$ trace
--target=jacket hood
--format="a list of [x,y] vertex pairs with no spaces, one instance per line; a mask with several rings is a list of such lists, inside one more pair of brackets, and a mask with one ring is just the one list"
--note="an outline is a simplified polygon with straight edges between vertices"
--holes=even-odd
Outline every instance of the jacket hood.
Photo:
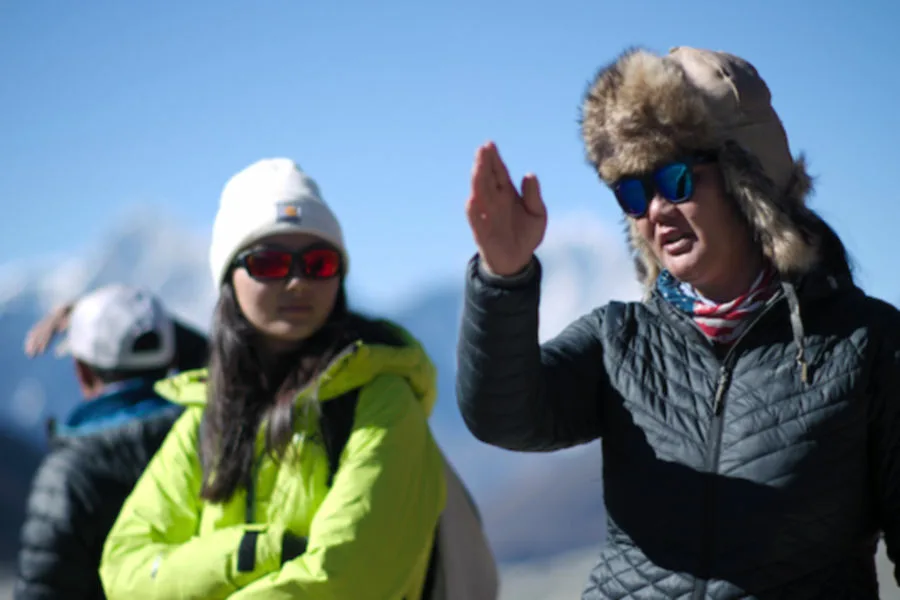
[[[320,401],[327,401],[368,383],[380,375],[388,374],[404,376],[429,417],[433,410],[437,397],[436,385],[437,373],[436,368],[419,341],[409,332],[396,324],[386,320],[368,321],[371,331],[351,343],[333,359],[317,378],[299,392],[297,399],[298,403],[311,398]],[[157,393],[170,401],[187,406],[205,406],[207,399],[207,368],[184,372],[159,382],[154,386]]]
[[[821,221],[806,205],[813,186],[803,155],[793,158],[780,120],[771,105],[770,90],[752,65],[730,54],[681,47],[661,56],[642,49],[630,49],[599,71],[583,99],[580,128],[587,156],[603,181],[611,186],[624,175],[650,171],[661,163],[697,151],[715,153],[727,190],[752,230],[763,251],[782,277],[791,278],[804,275],[819,261]],[[639,279],[649,294],[660,271],[660,265],[630,219],[626,218],[627,234],[634,256]]]

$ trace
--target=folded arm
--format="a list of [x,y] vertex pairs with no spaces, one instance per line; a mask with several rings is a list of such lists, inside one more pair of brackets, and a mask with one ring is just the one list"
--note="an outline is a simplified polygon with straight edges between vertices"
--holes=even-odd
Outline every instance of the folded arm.
[[313,518],[305,552],[285,562],[283,566],[234,594],[229,600],[281,599],[310,600],[353,598],[379,600],[400,600],[410,587],[422,584],[410,578],[423,571],[428,559],[435,529],[445,500],[445,487],[442,458],[428,428],[426,416],[405,380],[395,376],[381,376],[361,391],[354,425],[332,487]]
[[[165,598],[173,600],[202,598],[206,600],[222,599],[279,566],[283,532],[278,526],[242,525],[229,527],[196,538],[200,511],[199,495],[202,475],[196,448],[199,410],[193,409],[185,412],[173,428],[126,501],[106,541],[100,567],[101,580],[109,600],[135,600]],[[254,540],[251,549],[246,540]]]

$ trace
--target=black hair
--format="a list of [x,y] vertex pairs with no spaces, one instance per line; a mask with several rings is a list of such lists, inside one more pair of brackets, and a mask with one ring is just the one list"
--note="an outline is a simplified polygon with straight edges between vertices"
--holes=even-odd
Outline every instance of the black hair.
[[295,397],[298,391],[317,376],[339,352],[354,340],[361,317],[349,311],[345,288],[342,282],[335,304],[324,325],[295,351],[284,356],[275,365],[263,361],[259,349],[259,335],[240,310],[230,276],[222,286],[214,314],[208,375],[208,400],[201,426],[203,432],[200,450],[203,478],[201,497],[212,502],[226,502],[249,478],[255,454],[255,441],[259,425],[266,420],[266,450],[277,456],[282,455],[293,434]]

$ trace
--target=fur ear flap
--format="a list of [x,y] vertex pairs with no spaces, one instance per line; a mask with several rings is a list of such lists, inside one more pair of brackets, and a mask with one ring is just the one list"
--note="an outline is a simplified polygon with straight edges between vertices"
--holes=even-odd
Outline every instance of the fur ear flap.
[[631,249],[638,281],[643,284],[646,300],[654,288],[656,280],[659,275],[661,268],[651,247],[643,238],[637,228],[636,222],[629,217],[625,217],[625,226],[627,238]]
[[727,191],[736,202],[763,251],[779,272],[785,275],[794,275],[806,272],[813,267],[818,258],[818,241],[811,227],[813,219],[812,212],[805,206],[805,201],[812,188],[811,178],[806,171],[805,160],[801,155],[794,163],[790,187],[785,194],[779,195],[772,181],[765,176],[756,159],[734,143],[729,142],[724,145],[719,155],[720,167]]

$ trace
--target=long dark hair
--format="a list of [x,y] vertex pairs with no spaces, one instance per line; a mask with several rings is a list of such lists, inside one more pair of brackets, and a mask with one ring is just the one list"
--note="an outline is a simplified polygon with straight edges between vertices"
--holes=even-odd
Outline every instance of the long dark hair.
[[201,497],[211,502],[226,502],[239,487],[248,483],[255,455],[255,441],[260,423],[267,420],[266,449],[277,456],[282,455],[293,434],[295,395],[304,385],[313,380],[344,347],[353,341],[355,316],[349,311],[345,288],[342,283],[333,309],[324,326],[295,351],[280,358],[275,364],[264,360],[259,350],[259,335],[240,310],[230,278],[222,286],[214,314],[208,380],[208,400],[203,419],[200,453],[204,476]]

